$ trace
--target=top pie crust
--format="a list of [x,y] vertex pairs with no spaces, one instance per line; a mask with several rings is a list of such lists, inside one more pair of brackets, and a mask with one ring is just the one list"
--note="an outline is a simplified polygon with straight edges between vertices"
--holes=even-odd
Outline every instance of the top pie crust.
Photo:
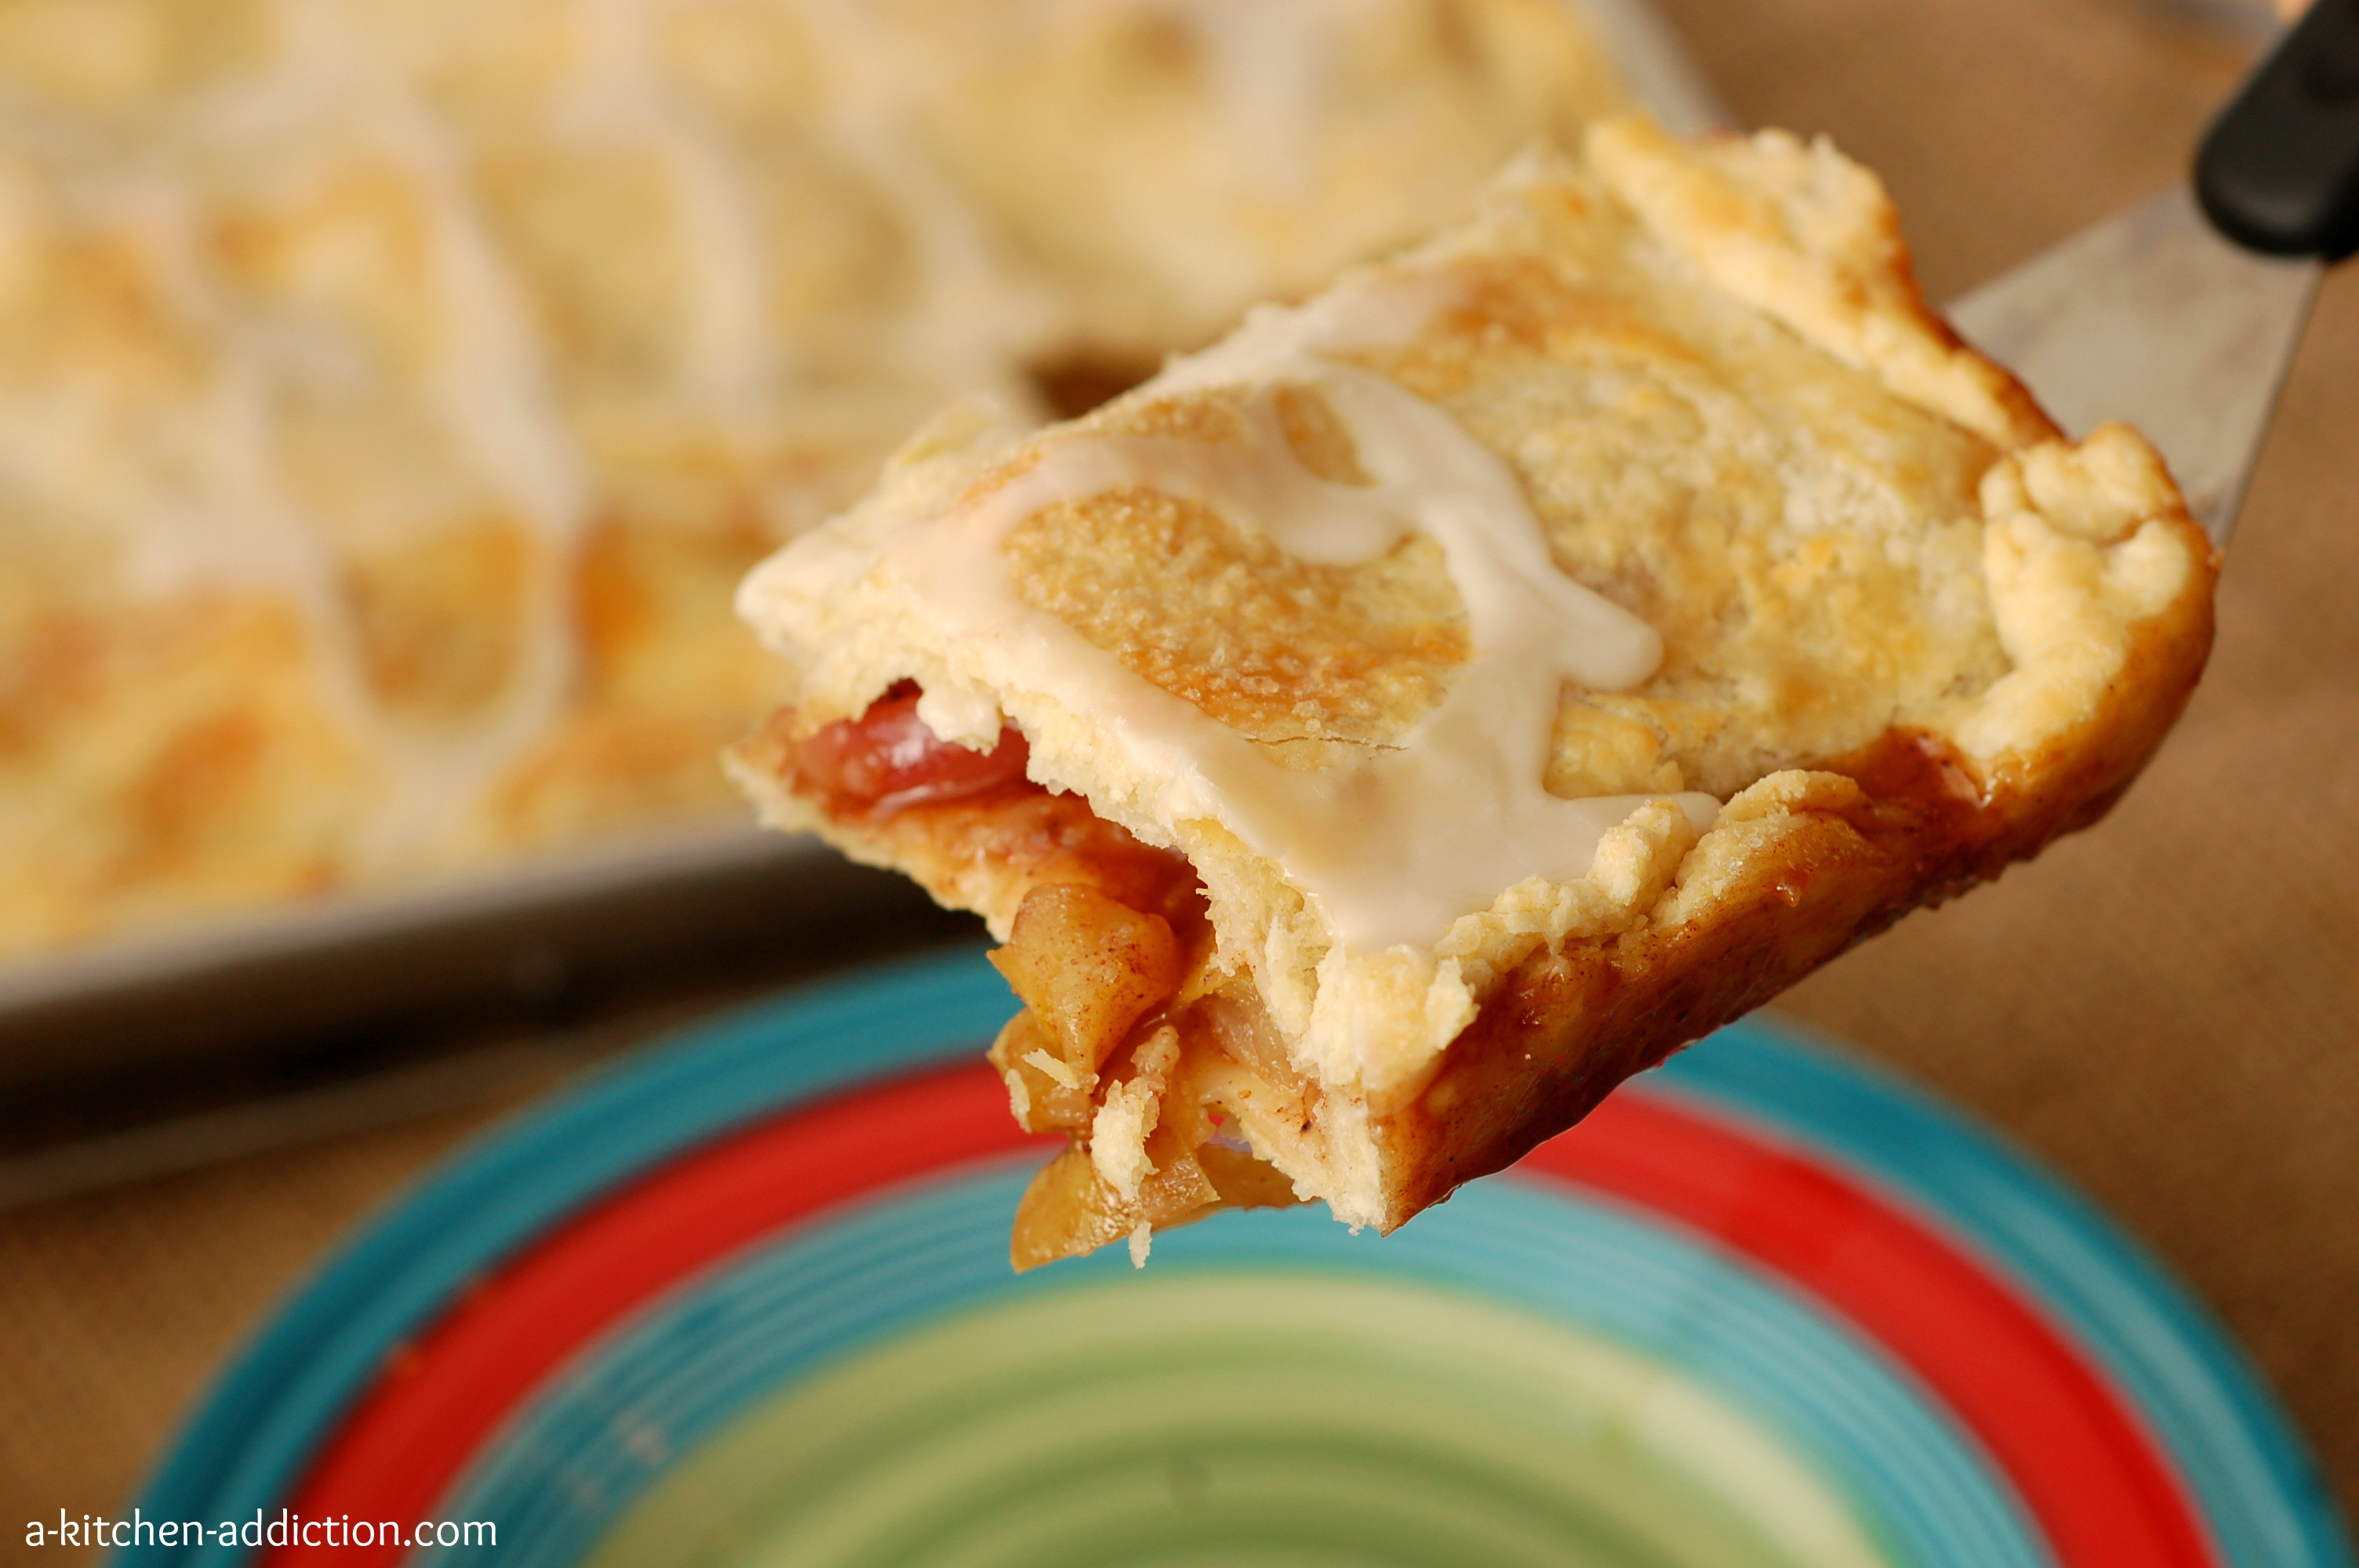
[[990,389],[1036,418],[1093,403],[1213,336],[1254,298],[1295,293],[1461,211],[1468,185],[1531,137],[1565,136],[1623,97],[1602,50],[1564,0],[27,0],[0,7],[0,958],[230,909],[485,867],[580,840],[729,811],[714,753],[783,695],[777,668],[725,611],[736,581],[777,545],[857,499],[894,446],[947,400]]
[[[923,816],[897,821],[832,810],[796,779],[795,743],[915,680],[946,740],[987,746],[1006,720],[1029,743],[1029,777],[1140,842],[1180,856],[1201,886],[1211,937],[1197,990],[1242,999],[1284,1051],[1277,1076],[1317,1103],[1292,1132],[1196,1083],[1227,1131],[1347,1222],[1389,1227],[1575,1119],[1617,1081],[1750,1007],[1910,908],[1951,895],[2102,814],[2162,740],[2209,651],[2214,557],[2149,444],[2120,425],[2067,442],[2014,380],[1960,341],[1919,297],[1892,208],[1874,177],[1832,149],[1776,132],[1687,145],[1636,119],[1593,126],[1580,157],[1529,157],[1493,185],[1473,222],[1338,287],[1425,293],[1438,302],[1407,333],[1333,350],[1331,357],[1439,409],[1511,474],[1558,571],[1655,629],[1663,653],[1652,675],[1618,691],[1564,685],[1540,765],[1555,796],[1711,796],[1701,816],[1656,798],[1605,832],[1585,873],[1521,879],[1418,942],[1355,946],[1240,821],[1172,812],[1114,712],[1027,676],[990,642],[956,637],[891,565],[902,531],[984,505],[1071,441],[1149,438],[1219,449],[1281,438],[1293,463],[1332,486],[1364,483],[1373,460],[1317,384],[1230,383],[1188,363],[1080,422],[1027,437],[982,406],[953,411],[903,450],[872,498],[750,578],[740,608],[792,666],[797,695],[734,764],[772,822],[816,828],[859,857],[902,868],[1009,937],[1028,893],[1058,874]],[[1408,743],[1468,666],[1470,613],[1442,550],[1424,533],[1344,565],[1298,558],[1205,499],[1136,484],[1060,501],[1024,516],[1000,546],[1015,595],[1283,768],[1317,773]]]

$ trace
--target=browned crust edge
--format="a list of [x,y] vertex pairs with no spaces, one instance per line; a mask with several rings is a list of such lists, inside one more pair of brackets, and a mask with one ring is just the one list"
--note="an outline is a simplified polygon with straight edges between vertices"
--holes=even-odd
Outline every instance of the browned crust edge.
[[1944,741],[1896,730],[1860,755],[1824,765],[1861,785],[1861,799],[1778,811],[1774,852],[1747,859],[1732,885],[1702,913],[1683,922],[1539,951],[1516,968],[1448,1049],[1441,1070],[1416,1101],[1378,1121],[1386,1171],[1385,1230],[1391,1230],[1464,1182],[1499,1170],[1582,1119],[1619,1083],[1750,1011],[1915,908],[1937,904],[2036,855],[2058,836],[2094,824],[2112,807],[2154,754],[2192,694],[2212,642],[2214,559],[2203,543],[2204,569],[2166,612],[2141,622],[2104,703],[2029,756],[2009,753],[1983,785]]

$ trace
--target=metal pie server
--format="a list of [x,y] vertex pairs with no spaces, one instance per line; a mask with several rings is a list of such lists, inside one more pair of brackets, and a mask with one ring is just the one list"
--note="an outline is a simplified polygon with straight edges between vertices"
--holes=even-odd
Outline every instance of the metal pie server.
[[2204,137],[2191,179],[2077,235],[1952,303],[1948,312],[1961,334],[2019,376],[2066,431],[2079,437],[2100,419],[2120,419],[2142,429],[2164,455],[2196,519],[2224,546],[2323,268],[2359,248],[2359,0],[2319,0],[2257,68]]

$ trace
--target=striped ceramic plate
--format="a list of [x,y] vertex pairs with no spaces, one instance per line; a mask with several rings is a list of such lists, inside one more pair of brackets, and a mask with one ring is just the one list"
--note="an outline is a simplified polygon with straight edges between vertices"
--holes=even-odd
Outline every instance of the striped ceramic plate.
[[[1015,1278],[1005,1260],[1006,1222],[1040,1148],[1016,1132],[978,1049],[1013,1004],[979,957],[962,952],[799,993],[691,1033],[490,1138],[429,1181],[328,1266],[231,1369],[140,1501],[152,1518],[493,1521],[499,1562],[539,1565],[1208,1565],[1485,1564],[2349,1568],[2353,1560],[2309,1463],[2237,1355],[2185,1296],[2087,1206],[1953,1115],[1849,1062],[1759,1023],[1737,1025],[1617,1095],[1584,1125],[1389,1238],[1351,1235],[1317,1210],[1235,1216],[1159,1238],[1142,1272],[1120,1250]],[[342,1565],[406,1554],[383,1542],[317,1550]],[[215,1544],[194,1561],[257,1555]]]

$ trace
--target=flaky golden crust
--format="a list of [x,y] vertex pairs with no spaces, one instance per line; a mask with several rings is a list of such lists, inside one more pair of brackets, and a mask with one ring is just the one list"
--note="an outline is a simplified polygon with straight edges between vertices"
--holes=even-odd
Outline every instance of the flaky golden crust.
[[1623,97],[1603,49],[1563,0],[1370,0],[1345,7],[1064,0],[538,0],[525,5],[455,0],[132,0],[6,12],[0,34],[0,958],[242,908],[473,871],[605,836],[724,819],[734,801],[714,755],[785,695],[783,674],[727,612],[735,584],[759,557],[860,495],[894,446],[947,400],[993,395],[1030,417],[1092,407],[1213,335],[1256,298],[1297,292],[1459,211],[1468,186],[1532,137],[1567,141]]
[[[1194,1071],[1173,1079],[1235,1117],[1253,1150],[1349,1222],[1388,1228],[1576,1120],[1617,1082],[1745,1011],[1911,909],[1952,896],[2102,816],[2159,745],[2200,675],[2211,642],[2214,556],[2148,443],[2117,425],[2065,441],[2017,381],[1963,344],[1923,302],[1881,189],[1830,148],[1776,134],[1690,146],[1623,122],[1593,132],[1584,161],[1534,159],[1505,178],[1469,226],[1340,286],[1334,297],[1440,300],[1408,333],[1340,356],[1440,411],[1508,470],[1560,569],[1659,634],[1660,665],[1623,689],[1561,688],[1544,785],[1565,798],[1701,791],[1725,801],[1709,822],[1658,797],[1604,835],[1585,874],[1527,878],[1453,920],[1431,943],[1351,944],[1271,854],[1257,853],[1211,808],[1170,809],[1097,687],[1004,658],[1005,638],[951,636],[886,557],[903,525],[971,514],[1067,442],[1192,441],[1234,464],[1245,442],[1344,485],[1365,456],[1310,385],[1223,383],[1179,372],[1078,424],[1030,438],[953,419],[911,447],[879,492],[813,548],[751,579],[740,603],[799,670],[789,733],[856,719],[883,690],[912,679],[991,737],[1005,718],[1029,741],[1031,779],[1188,865],[1201,881],[1219,946],[1202,992],[1231,997],[1255,1019],[1236,1074]],[[1288,769],[1314,770],[1411,735],[1464,669],[1470,617],[1440,553],[1407,548],[1313,572],[1209,507],[1134,489],[1070,496],[1023,518],[1004,549],[1015,598]],[[1048,871],[959,811],[909,825],[831,814],[797,798],[792,780],[746,752],[738,765],[775,821],[815,827],[858,856],[912,871],[942,899],[982,911],[1001,936]],[[1245,1091],[1312,1108],[1282,1122],[1256,1121]],[[1188,1051],[1230,1049],[1182,1013],[1173,1015]]]
[[[1618,1083],[1760,1005],[1817,968],[1918,908],[1940,903],[2038,854],[2052,839],[2101,820],[2154,754],[2190,698],[2212,648],[2218,554],[2140,442],[2140,476],[2127,487],[2136,498],[2110,530],[2116,544],[2139,525],[2164,534],[2190,567],[2175,592],[2125,628],[2117,664],[2071,719],[1976,762],[1941,735],[1895,728],[1861,753],[1764,781],[1729,802],[1714,836],[1743,816],[1756,827],[1709,897],[1690,906],[1674,891],[1638,929],[1539,951],[1516,967],[1450,1048],[1443,1066],[1416,1102],[1378,1120],[1386,1154],[1384,1227],[1397,1227],[1467,1180],[1507,1167],[1549,1135],[1578,1121]],[[2020,444],[2052,441],[2053,427],[2015,380],[1966,348],[1925,303],[1905,265],[1889,308],[1932,321],[1947,343],[1979,365],[1969,384],[1993,390],[1992,410],[2015,425]],[[2124,442],[2125,432],[2108,427],[2091,444]]]
[[1769,1000],[1812,970],[1917,908],[1940,903],[2037,854],[2055,838],[2099,820],[2144,766],[2191,694],[2211,641],[2209,590],[2177,626],[2142,638],[2122,676],[2123,698],[2038,759],[2015,766],[1984,796],[1950,747],[1929,736],[1893,731],[1869,755],[1827,770],[1764,812],[1762,840],[1703,909],[1629,935],[1543,950],[1518,966],[1451,1047],[1440,1074],[1414,1104],[1378,1122],[1386,1156],[1384,1229],[1394,1228],[1464,1182],[1507,1167],[1545,1139],[1578,1121],[1620,1082]]
[[[2027,753],[2009,753],[1984,782],[1947,741],[1919,731],[1891,730],[1864,753],[1809,773],[1780,773],[1732,802],[1715,828],[1720,865],[1684,867],[1658,911],[1677,906],[1681,883],[1711,881],[1700,905],[1615,935],[1543,947],[1515,967],[1450,1046],[1438,1074],[1415,1099],[1374,1124],[1384,1152],[1381,1229],[1391,1230],[1464,1182],[1499,1170],[1582,1117],[1619,1083],[1754,1008],[1912,910],[1953,897],[2103,816],[2151,757],[2190,697],[2212,643],[2213,558],[2198,529],[2182,516],[2168,520],[2207,566],[2167,611],[2142,622],[2103,702]],[[983,910],[1004,935],[1027,891],[1047,882],[1087,882],[1145,909],[1170,897],[1169,859],[1094,816],[1078,797],[1015,790],[1007,800],[915,811],[875,822],[837,817],[794,795],[781,726],[740,746],[734,766],[777,816],[817,829],[860,859],[912,874],[944,903]],[[1025,1256],[1034,1263],[1057,1254],[1045,1242]]]

